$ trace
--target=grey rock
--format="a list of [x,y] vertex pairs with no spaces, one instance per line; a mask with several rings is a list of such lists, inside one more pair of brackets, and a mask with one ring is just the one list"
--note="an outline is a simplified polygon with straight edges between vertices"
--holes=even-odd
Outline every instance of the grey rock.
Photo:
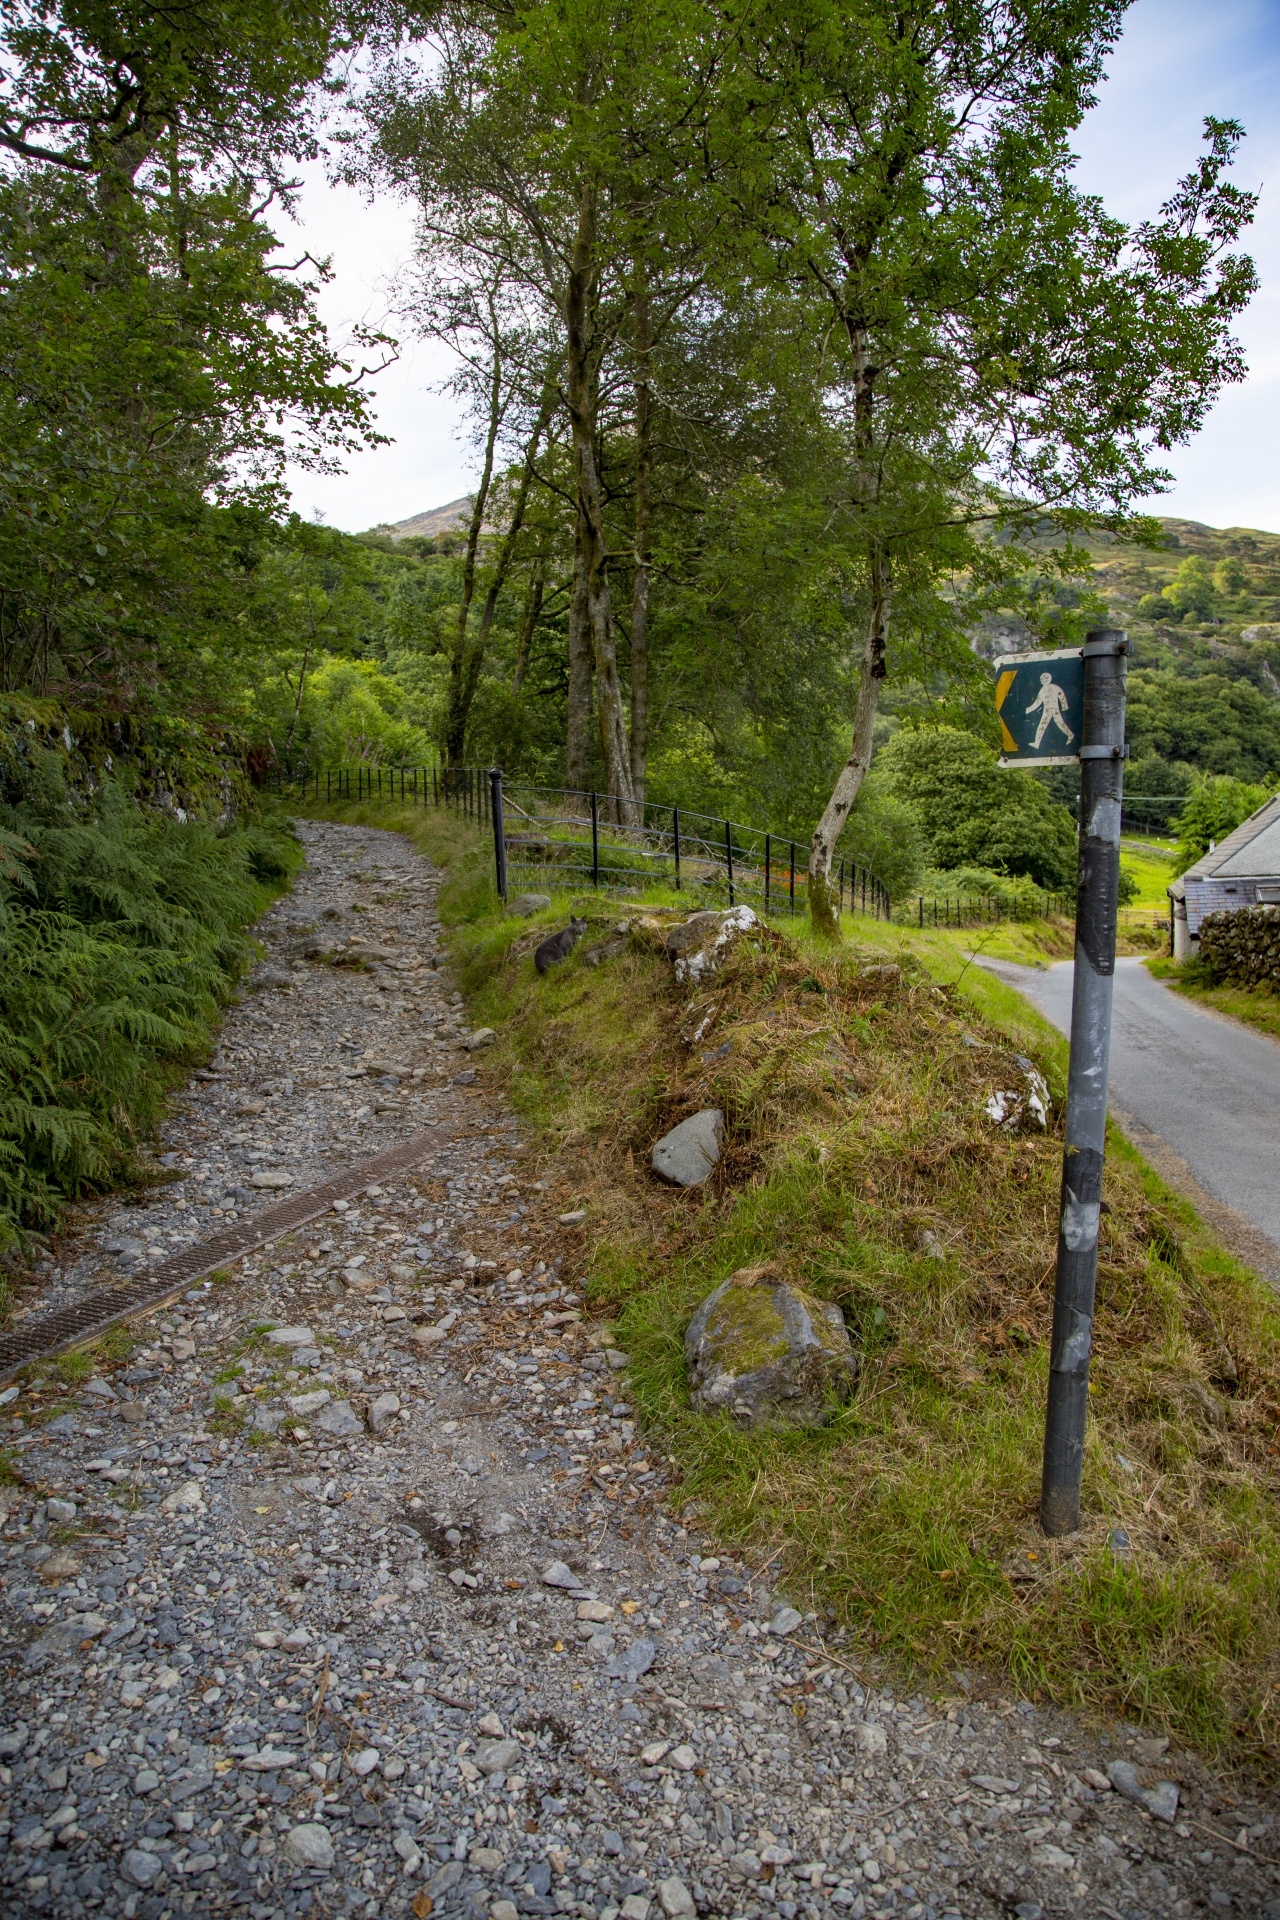
[[122,1876],[138,1888],[147,1889],[154,1885],[163,1871],[163,1864],[158,1855],[139,1848],[130,1848],[121,1858],[120,1869]]
[[656,1142],[651,1152],[651,1164],[654,1172],[667,1183],[687,1189],[703,1184],[720,1159],[724,1140],[724,1115],[720,1109],[706,1109],[686,1119]]
[[319,1430],[336,1437],[353,1437],[363,1432],[363,1425],[347,1400],[332,1402],[321,1411],[315,1423]]
[[687,1916],[693,1916],[696,1910],[692,1896],[683,1881],[674,1876],[660,1880],[657,1890],[658,1902],[667,1920],[687,1920]]
[[335,1853],[332,1836],[323,1823],[307,1822],[294,1826],[283,1838],[283,1851],[296,1866],[327,1872],[335,1865]]
[[517,896],[508,902],[506,912],[522,917],[530,917],[550,907],[552,903],[550,896],[536,893],[526,893]]
[[633,1642],[630,1646],[614,1655],[604,1667],[605,1677],[621,1679],[632,1684],[652,1667],[657,1656],[657,1644],[652,1639],[642,1638]]
[[544,1570],[541,1576],[543,1584],[549,1586],[569,1591],[576,1591],[582,1583],[567,1564],[559,1560],[552,1560]]
[[255,1410],[252,1426],[252,1431],[274,1436],[285,1418],[285,1410],[260,1407]]
[[724,1411],[745,1428],[820,1426],[828,1416],[833,1402],[847,1401],[857,1381],[858,1364],[839,1308],[787,1283],[770,1267],[755,1267],[736,1272],[700,1304],[685,1335],[685,1354],[693,1407],[702,1412]]
[[275,1327],[267,1332],[265,1337],[268,1344],[273,1346],[290,1348],[313,1347],[315,1342],[312,1328],[304,1325]]
[[76,1519],[77,1505],[72,1501],[52,1496],[46,1501],[46,1516],[50,1522],[61,1525],[69,1525]]
[[30,1737],[30,1729],[25,1725],[20,1725],[0,1734],[0,1761],[7,1761],[14,1758],[23,1751]]
[[664,943],[668,956],[673,960],[676,979],[686,983],[696,983],[716,973],[723,964],[733,944],[744,935],[758,928],[760,924],[751,907],[739,905],[725,911],[707,910],[690,916],[686,921],[667,932]]
[[855,1747],[863,1754],[873,1758],[887,1754],[887,1736],[883,1727],[873,1722],[856,1722],[852,1728]]
[[1179,1799],[1179,1788],[1172,1781],[1161,1781],[1151,1785],[1145,1785],[1138,1768],[1127,1761],[1111,1761],[1105,1769],[1115,1791],[1163,1821],[1172,1824],[1176,1818]]
[[803,1615],[792,1606],[783,1606],[776,1613],[769,1626],[769,1632],[778,1637],[784,1637],[794,1632],[803,1623]]
[[371,1431],[375,1436],[382,1434],[391,1423],[401,1407],[400,1399],[395,1393],[387,1392],[376,1397],[370,1404],[368,1411],[368,1424]]
[[482,1773],[491,1774],[513,1770],[520,1758],[522,1750],[519,1741],[512,1739],[489,1739],[478,1742],[475,1750],[474,1764]]

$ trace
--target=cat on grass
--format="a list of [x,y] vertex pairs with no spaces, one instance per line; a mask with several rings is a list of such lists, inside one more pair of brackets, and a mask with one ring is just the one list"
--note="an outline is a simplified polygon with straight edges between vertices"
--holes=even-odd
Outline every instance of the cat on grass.
[[539,974],[544,975],[550,968],[566,959],[587,928],[587,919],[571,917],[568,926],[557,933],[549,936],[538,946],[534,955],[534,964]]

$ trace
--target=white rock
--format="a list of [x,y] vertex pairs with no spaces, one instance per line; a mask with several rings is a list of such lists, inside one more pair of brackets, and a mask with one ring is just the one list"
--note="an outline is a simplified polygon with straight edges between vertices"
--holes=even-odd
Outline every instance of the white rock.
[[266,1333],[265,1338],[269,1344],[288,1348],[314,1346],[315,1339],[312,1329],[304,1325],[276,1327]]
[[369,1747],[358,1751],[348,1759],[351,1769],[357,1776],[362,1778],[373,1772],[378,1766],[380,1754],[376,1748]]
[[795,1607],[783,1606],[775,1615],[769,1626],[769,1632],[778,1637],[785,1637],[794,1632],[803,1622],[803,1616]]
[[285,1172],[258,1171],[250,1176],[250,1187],[261,1190],[279,1190],[289,1188],[293,1183],[293,1176]]
[[493,1712],[488,1712],[478,1721],[477,1726],[479,1732],[493,1738],[503,1738],[505,1734],[505,1728],[499,1715]]
[[696,1764],[696,1754],[693,1748],[687,1744],[681,1744],[672,1750],[669,1756],[670,1764],[677,1769],[683,1771],[691,1771]]
[[649,1766],[657,1765],[670,1750],[670,1743],[663,1741],[657,1741],[648,1744],[641,1750],[640,1757],[642,1764]]
[[204,1498],[200,1483],[194,1479],[185,1483],[167,1496],[161,1503],[161,1512],[172,1513],[182,1511],[197,1511],[204,1506]]
[[861,1752],[872,1757],[885,1755],[887,1751],[887,1736],[883,1727],[873,1722],[856,1722],[852,1730],[855,1747]]

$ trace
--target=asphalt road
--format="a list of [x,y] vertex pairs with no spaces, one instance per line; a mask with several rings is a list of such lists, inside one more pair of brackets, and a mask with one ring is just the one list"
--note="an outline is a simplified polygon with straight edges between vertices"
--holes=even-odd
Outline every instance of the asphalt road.
[[[1112,1115],[1165,1177],[1194,1200],[1244,1255],[1280,1281],[1280,1043],[1191,1002],[1152,977],[1140,959],[1117,960],[1114,1002],[1110,1084]],[[1069,1031],[1073,962],[1063,962],[1042,970],[989,961],[989,968],[1023,992],[1063,1033]]]

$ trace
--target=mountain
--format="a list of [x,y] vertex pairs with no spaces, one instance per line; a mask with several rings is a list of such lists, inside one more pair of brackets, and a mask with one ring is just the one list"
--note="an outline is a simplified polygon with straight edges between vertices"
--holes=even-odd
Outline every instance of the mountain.
[[462,526],[470,514],[473,496],[463,496],[445,505],[419,513],[396,523],[384,523],[372,531],[389,535],[393,541],[411,537],[434,537]]

